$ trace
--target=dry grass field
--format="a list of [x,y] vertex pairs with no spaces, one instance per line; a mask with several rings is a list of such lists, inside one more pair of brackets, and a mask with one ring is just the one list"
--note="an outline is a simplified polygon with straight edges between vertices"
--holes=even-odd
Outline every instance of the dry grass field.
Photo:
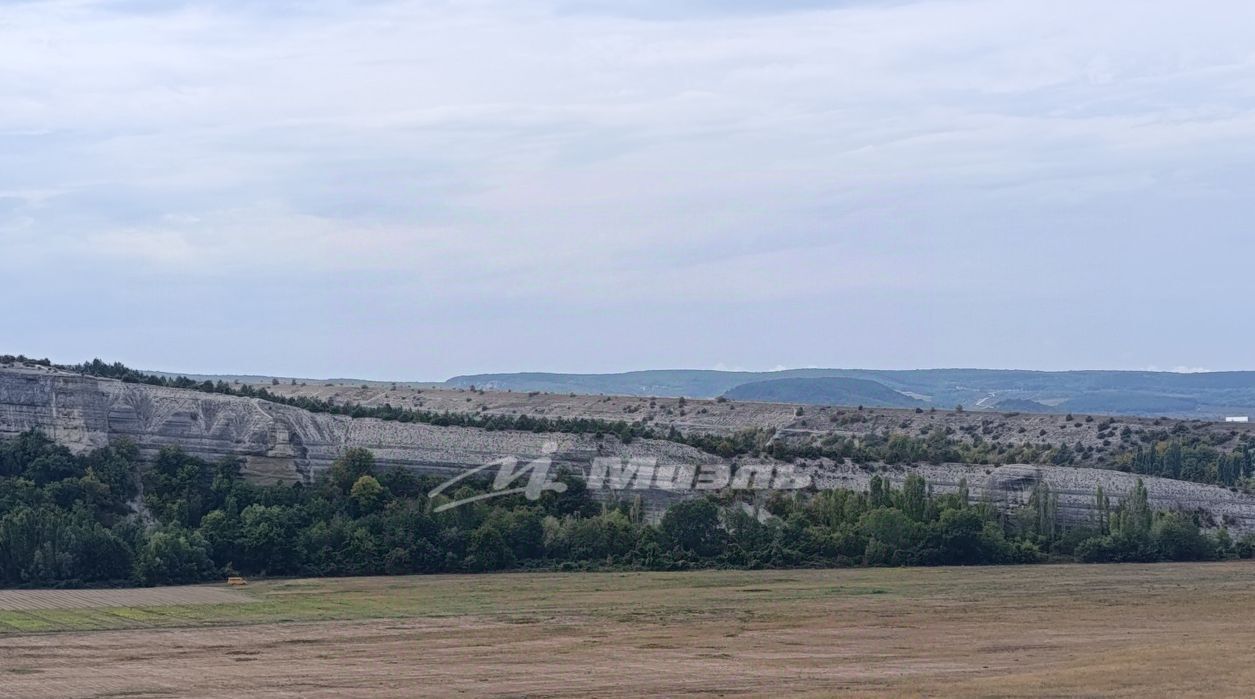
[[532,574],[269,581],[207,599],[205,587],[126,591],[124,600],[92,593],[0,592],[0,697],[115,697],[714,696],[1042,696],[1250,696],[1255,693],[1255,668],[1247,657],[1255,642],[1255,567],[1245,563],[666,573]]

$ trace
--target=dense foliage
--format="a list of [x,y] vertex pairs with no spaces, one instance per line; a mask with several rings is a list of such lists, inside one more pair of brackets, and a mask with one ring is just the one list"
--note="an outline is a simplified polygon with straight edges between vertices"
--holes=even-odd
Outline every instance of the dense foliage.
[[966,492],[934,496],[921,478],[911,475],[900,490],[876,476],[868,493],[839,490],[776,496],[758,509],[730,494],[678,503],[652,524],[639,500],[606,505],[592,499],[576,476],[561,476],[569,489],[533,502],[516,495],[485,500],[436,513],[438,505],[482,492],[487,484],[464,481],[455,492],[427,497],[438,481],[397,469],[380,470],[368,450],[351,450],[311,486],[261,486],[243,481],[236,462],[209,463],[169,448],[142,468],[136,448],[123,442],[85,455],[74,455],[38,433],[28,433],[0,443],[0,586],[27,586],[191,582],[233,573],[252,575],[339,575],[461,572],[527,568],[647,568],[977,564],[1032,562],[1055,556],[1097,561],[1199,559],[1252,554],[1252,538],[1233,544],[1225,534],[1207,536],[1190,516],[1151,513],[1143,488],[1113,510],[1099,492],[1100,512],[1092,528],[1066,530],[1057,524],[1057,498],[1040,485],[1023,512],[1005,516],[989,506],[969,503]]

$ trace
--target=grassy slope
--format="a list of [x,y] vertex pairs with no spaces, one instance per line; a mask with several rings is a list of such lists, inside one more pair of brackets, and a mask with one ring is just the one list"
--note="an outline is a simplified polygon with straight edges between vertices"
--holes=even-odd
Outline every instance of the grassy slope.
[[743,384],[728,391],[725,395],[728,399],[770,402],[827,405],[905,408],[927,407],[926,403],[912,398],[873,381],[836,377],[805,379],[781,379]]
[[984,600],[1015,597],[1031,590],[1034,595],[1069,594],[1078,589],[1126,589],[1139,594],[1170,589],[1187,582],[1192,590],[1209,586],[1214,594],[1229,590],[1255,595],[1255,565],[1245,562],[1209,564],[1071,565],[813,570],[578,573],[525,573],[276,580],[255,582],[242,590],[256,601],[243,604],[175,605],[20,611],[0,611],[0,633],[230,625],[339,620],[432,617],[488,614],[507,617],[554,613],[577,613],[624,619],[637,617],[670,618],[677,614],[705,614],[747,607],[836,602],[866,596],[903,603],[913,599]]

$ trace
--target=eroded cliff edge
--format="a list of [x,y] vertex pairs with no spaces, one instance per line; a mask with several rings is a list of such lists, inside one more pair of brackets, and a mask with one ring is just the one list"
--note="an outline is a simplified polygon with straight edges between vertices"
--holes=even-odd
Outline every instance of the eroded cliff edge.
[[[0,367],[0,437],[37,429],[75,451],[88,451],[120,438],[131,439],[148,456],[167,446],[176,446],[210,461],[229,456],[242,460],[244,476],[259,482],[308,482],[350,447],[370,448],[383,466],[400,466],[427,474],[449,475],[507,456],[534,458],[553,448],[555,462],[586,470],[595,456],[654,457],[661,463],[705,464],[716,458],[690,447],[665,440],[638,439],[627,445],[614,438],[560,433],[539,433],[436,426],[321,414],[262,400],[101,379],[43,367]],[[913,471],[925,477],[938,493],[950,491],[965,477],[973,497],[1010,509],[1023,504],[1036,481],[1044,480],[1059,497],[1060,517],[1077,523],[1095,517],[1094,490],[1099,484],[1115,502],[1133,488],[1135,475],[1088,468],[1011,465],[999,467],[946,464],[891,468],[883,473],[897,482]],[[1151,477],[1144,477],[1154,507],[1204,512],[1214,524],[1227,526],[1236,532],[1255,531],[1255,497],[1219,487]],[[816,486],[865,489],[873,472],[852,466],[831,464],[813,468]],[[660,507],[674,496],[655,491],[645,495],[648,502]]]
[[76,451],[88,451],[120,438],[130,439],[148,456],[167,446],[177,446],[189,453],[212,461],[224,457],[241,458],[245,476],[260,482],[307,482],[327,467],[348,448],[362,447],[372,450],[383,467],[397,465],[432,474],[450,474],[506,456],[533,458],[555,448],[554,462],[586,467],[595,456],[652,457],[677,463],[700,463],[711,458],[690,447],[660,440],[636,440],[630,445],[589,435],[503,431],[394,422],[317,413],[263,400],[129,383],[40,368],[0,368],[0,437],[35,429]]

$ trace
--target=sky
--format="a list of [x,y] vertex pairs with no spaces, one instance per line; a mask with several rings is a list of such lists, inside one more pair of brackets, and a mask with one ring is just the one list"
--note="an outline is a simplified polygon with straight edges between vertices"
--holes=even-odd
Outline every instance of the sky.
[[490,371],[600,372],[652,368],[769,369],[787,367],[1255,370],[1255,42],[1255,3],[1140,0],[368,0],[38,0],[4,0],[0,16],[0,350],[74,362],[96,357],[159,370],[419,380]]

